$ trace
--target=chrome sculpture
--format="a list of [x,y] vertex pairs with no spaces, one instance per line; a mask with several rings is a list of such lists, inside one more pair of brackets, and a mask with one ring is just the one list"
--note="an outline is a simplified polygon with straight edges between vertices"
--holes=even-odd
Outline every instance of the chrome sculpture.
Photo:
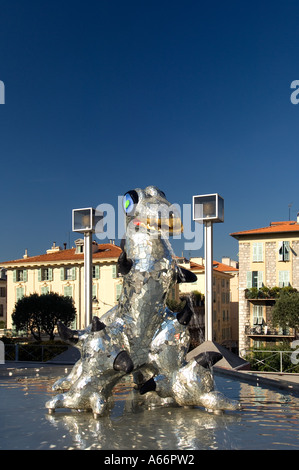
[[126,215],[126,235],[121,245],[122,251],[118,261],[118,268],[123,277],[123,288],[118,304],[100,319],[94,317],[91,324],[83,331],[73,331],[61,324],[58,325],[61,337],[75,344],[81,351],[81,358],[75,365],[69,376],[58,380],[52,388],[56,391],[63,391],[47,402],[46,406],[50,413],[59,408],[92,410],[95,418],[103,415],[112,405],[112,388],[126,375],[132,373],[136,386],[141,395],[152,398],[154,393],[156,402],[161,404],[172,403],[182,406],[201,406],[213,411],[238,409],[239,403],[228,399],[214,389],[214,382],[210,367],[223,356],[214,352],[201,354],[189,363],[185,361],[190,339],[187,327],[192,315],[192,310],[188,301],[181,313],[173,313],[166,306],[167,295],[175,282],[192,282],[197,279],[194,274],[178,267],[174,259],[168,236],[181,233],[183,229],[179,215],[175,207],[168,202],[163,192],[154,186],[149,186],[143,190],[138,188],[125,194],[124,199],[124,208]]

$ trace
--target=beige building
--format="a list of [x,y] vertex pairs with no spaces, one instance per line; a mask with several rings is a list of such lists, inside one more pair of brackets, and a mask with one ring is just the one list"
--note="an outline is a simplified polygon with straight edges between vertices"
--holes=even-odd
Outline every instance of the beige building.
[[[225,257],[221,262],[213,261],[213,341],[224,346],[233,351],[237,351],[238,341],[238,272],[237,263]],[[205,291],[205,260],[202,258],[191,258],[189,262],[186,260],[181,266],[192,271],[197,277],[197,281],[193,283],[185,283],[179,284],[180,295],[194,291],[198,291],[204,295]]]
[[[26,251],[22,259],[15,260],[2,263],[7,273],[7,329],[13,329],[12,316],[16,303],[19,299],[32,293],[43,294],[50,292],[55,292],[73,298],[77,313],[76,319],[72,327],[80,329],[85,327],[84,302],[84,239],[78,239],[75,243],[75,248],[69,249],[62,249],[54,244],[45,254],[29,257]],[[227,261],[227,264],[214,262],[213,291],[213,339],[231,349],[235,347],[237,340],[234,323],[235,281],[239,270]],[[114,244],[99,244],[93,242],[92,258],[93,264],[93,315],[100,317],[117,304],[122,288],[122,277],[117,274],[117,261],[122,249]],[[177,258],[176,262],[183,267],[189,269],[197,275],[197,281],[193,283],[183,283],[174,285],[168,297],[179,301],[179,296],[194,291],[205,292],[204,262],[203,258],[193,258],[189,261],[185,259]],[[204,317],[201,321],[204,325]]]
[[[272,342],[276,343],[286,340],[293,341],[295,332],[291,329],[274,328],[271,324],[271,309],[276,300],[269,294],[264,294],[270,289],[277,287],[291,286],[299,290],[299,222],[288,221],[286,222],[272,222],[268,227],[232,233],[231,235],[238,240],[239,244],[239,347],[240,353],[250,347]],[[260,292],[257,298],[248,298],[254,287]]]
[[[31,257],[26,253],[22,259],[1,263],[7,271],[7,329],[13,328],[12,317],[16,301],[24,296],[34,293],[43,294],[50,292],[55,292],[61,295],[73,297],[77,313],[73,328],[85,328],[84,303],[84,256],[83,252],[84,242],[81,238],[75,241],[75,248],[69,249],[62,249],[54,244],[45,254]],[[101,316],[111,308],[116,305],[122,288],[122,281],[117,272],[117,261],[122,249],[113,244],[98,244],[94,241],[92,246],[93,272],[93,315]]]

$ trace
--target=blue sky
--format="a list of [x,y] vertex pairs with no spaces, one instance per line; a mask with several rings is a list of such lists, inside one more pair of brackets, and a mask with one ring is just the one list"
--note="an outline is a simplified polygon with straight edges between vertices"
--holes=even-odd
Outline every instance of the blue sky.
[[[238,244],[228,233],[267,225],[274,220],[288,220],[290,203],[291,218],[295,219],[299,208],[299,106],[291,103],[291,81],[299,79],[299,5],[297,1],[237,1],[161,0],[157,1],[117,0],[50,0],[2,0],[0,20],[0,79],[5,83],[5,104],[0,106],[1,206],[0,261],[22,257],[26,248],[30,255],[43,253],[55,242],[61,246],[77,238],[71,231],[71,209],[108,203],[117,206],[117,197],[128,190],[153,184],[161,188],[171,202],[190,205],[193,195],[218,192],[225,199],[225,221],[214,228],[214,257],[230,256],[237,260]],[[173,244],[178,255],[183,250],[183,240]],[[198,249],[184,255],[201,256],[204,250]]]

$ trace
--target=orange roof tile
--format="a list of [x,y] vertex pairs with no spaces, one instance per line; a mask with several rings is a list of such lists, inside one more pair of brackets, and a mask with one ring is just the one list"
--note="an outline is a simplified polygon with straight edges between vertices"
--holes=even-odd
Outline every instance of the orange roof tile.
[[223,263],[215,261],[213,261],[213,269],[214,269],[221,272],[229,272],[229,271],[233,272],[237,272],[239,271],[238,268],[236,268],[232,266],[227,265]]
[[[218,271],[221,272],[227,272],[231,271],[238,272],[238,269],[236,268],[217,261],[213,261],[213,269]],[[200,265],[192,261],[190,263],[190,270],[199,270],[204,271],[205,267],[204,265]]]
[[299,225],[297,222],[293,221],[285,221],[281,222],[272,222],[269,226],[261,228],[231,233],[230,235],[238,240],[241,236],[242,237],[253,235],[257,235],[277,233],[284,233],[289,232],[293,233],[295,232],[299,232]]
[[204,270],[204,265],[201,265],[192,261],[190,261],[190,269],[197,269]]
[[[11,264],[22,264],[43,263],[47,263],[65,261],[84,261],[84,253],[75,254],[75,248],[70,248],[72,249],[61,250],[54,252],[48,253],[41,255],[13,260],[0,263],[1,266],[5,266]],[[110,244],[98,244],[98,251],[92,254],[94,260],[100,259],[111,258],[118,258],[121,252],[122,252],[121,248],[116,245]]]

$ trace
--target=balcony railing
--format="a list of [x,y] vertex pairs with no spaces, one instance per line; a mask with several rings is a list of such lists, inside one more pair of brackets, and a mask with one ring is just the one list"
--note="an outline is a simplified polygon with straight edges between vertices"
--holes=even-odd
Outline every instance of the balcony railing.
[[294,351],[260,350],[251,350],[246,352],[245,358],[249,361],[251,366],[251,370],[269,372],[292,373],[299,373],[298,357],[299,359],[299,351],[298,349]]
[[252,325],[254,326],[246,325],[245,328],[245,335],[250,336],[269,336],[284,337],[293,338],[295,337],[295,333],[293,329],[289,328],[286,329],[269,327],[268,325],[262,324],[260,325]]

